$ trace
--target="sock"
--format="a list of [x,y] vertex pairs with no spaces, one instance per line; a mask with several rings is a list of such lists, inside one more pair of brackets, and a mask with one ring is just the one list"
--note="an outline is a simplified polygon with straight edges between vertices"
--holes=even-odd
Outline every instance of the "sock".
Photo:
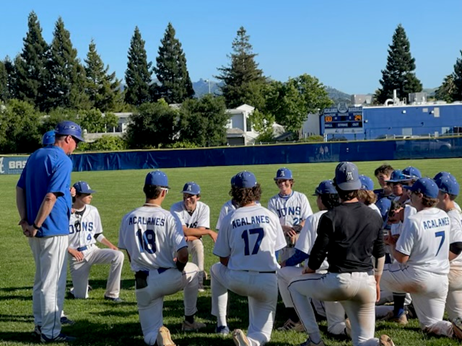
[[194,315],[188,316],[185,315],[185,321],[186,321],[192,324],[193,322],[194,324]]
[[224,316],[217,316],[217,326],[227,326],[227,322],[225,314]]
[[405,294],[397,293],[393,293],[394,307],[394,315],[395,317],[399,317],[404,311]]
[[290,307],[288,308],[286,308],[289,319],[290,319],[295,323],[299,322],[299,318],[294,308]]

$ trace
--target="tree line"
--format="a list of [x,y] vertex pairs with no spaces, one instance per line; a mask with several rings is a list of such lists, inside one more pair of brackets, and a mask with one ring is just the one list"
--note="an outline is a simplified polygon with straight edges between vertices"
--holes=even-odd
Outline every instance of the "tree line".
[[[110,132],[117,124],[116,112],[133,112],[124,138],[104,138],[96,143],[83,145],[81,150],[117,150],[127,148],[196,147],[222,145],[226,144],[226,125],[229,119],[226,110],[246,103],[256,108],[250,120],[254,129],[260,133],[259,141],[271,141],[273,136],[272,123],[278,122],[299,139],[306,116],[332,105],[325,87],[316,77],[305,74],[283,82],[272,80],[259,67],[248,35],[244,27],[239,28],[233,42],[228,64],[217,68],[221,89],[220,95],[207,95],[199,99],[195,98],[184,51],[172,24],[168,24],[159,46],[155,64],[148,59],[140,29],[136,26],[128,50],[124,86],[103,62],[92,39],[83,63],[77,57],[77,51],[72,45],[70,32],[66,29],[62,18],[58,18],[54,28],[51,44],[44,40],[38,16],[32,11],[28,18],[28,30],[24,38],[22,51],[13,59],[6,57],[0,64],[0,117],[0,153],[31,152],[39,146],[41,135],[59,121],[66,119],[76,121],[88,132]],[[422,91],[422,85],[415,74],[415,61],[410,52],[410,45],[403,27],[398,25],[389,48],[386,68],[382,72],[381,87],[374,95],[375,102],[382,103],[396,90],[399,98],[407,97],[408,93]],[[451,101],[462,100],[462,59],[457,59],[453,74],[446,77],[437,94],[440,99]]]

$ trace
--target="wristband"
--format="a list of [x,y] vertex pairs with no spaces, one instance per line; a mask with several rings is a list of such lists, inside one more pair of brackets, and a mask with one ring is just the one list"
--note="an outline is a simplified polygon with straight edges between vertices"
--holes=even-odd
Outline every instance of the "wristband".
[[37,230],[41,228],[42,227],[38,227],[35,223],[35,222],[31,225],[35,228],[33,229],[37,229]]

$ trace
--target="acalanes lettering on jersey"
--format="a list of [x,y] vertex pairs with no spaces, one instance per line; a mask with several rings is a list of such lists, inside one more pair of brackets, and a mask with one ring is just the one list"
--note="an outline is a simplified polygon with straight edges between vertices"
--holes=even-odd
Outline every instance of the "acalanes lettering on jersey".
[[333,107],[324,109],[323,113],[321,118],[324,129],[323,133],[328,134],[354,134],[363,133],[363,112],[362,107],[348,107],[344,104],[340,104],[336,107]]

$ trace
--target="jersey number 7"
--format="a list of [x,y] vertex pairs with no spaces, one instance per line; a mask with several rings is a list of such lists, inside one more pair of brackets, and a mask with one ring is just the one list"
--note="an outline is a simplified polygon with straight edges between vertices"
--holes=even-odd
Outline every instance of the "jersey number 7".
[[241,236],[244,240],[245,245],[244,250],[245,257],[250,255],[249,241],[249,237],[252,236],[253,239],[256,235],[256,239],[251,255],[254,255],[258,253],[261,243],[262,240],[264,236],[264,232],[263,228],[256,228],[248,230],[244,230]]

